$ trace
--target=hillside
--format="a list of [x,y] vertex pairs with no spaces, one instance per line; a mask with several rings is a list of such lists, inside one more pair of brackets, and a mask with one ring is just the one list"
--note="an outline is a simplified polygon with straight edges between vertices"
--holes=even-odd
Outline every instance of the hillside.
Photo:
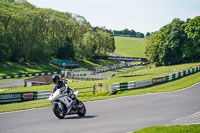
[[130,57],[145,57],[145,48],[146,46],[145,39],[134,38],[126,37],[115,37],[115,44],[116,48],[115,53],[125,56]]

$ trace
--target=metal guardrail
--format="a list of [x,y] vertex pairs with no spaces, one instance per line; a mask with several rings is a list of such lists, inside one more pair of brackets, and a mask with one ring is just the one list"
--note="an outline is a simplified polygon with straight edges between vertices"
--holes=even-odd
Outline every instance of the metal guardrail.
[[36,100],[37,98],[37,92],[21,92],[19,93],[4,93],[0,94],[0,104],[12,103],[17,102],[22,102],[32,100]]
[[37,99],[45,99],[49,97],[51,93],[51,90],[47,90],[49,91],[41,91],[37,92]]
[[32,92],[28,92],[12,93],[4,93],[0,94],[0,104],[12,103],[19,102],[23,102],[32,100],[45,99],[49,97],[51,93],[51,92],[49,89],[48,91],[44,91]]
[[0,79],[8,79],[13,78],[26,77],[34,76],[47,75],[55,74],[59,74],[62,72],[60,71],[56,72],[49,72],[35,73],[24,74],[16,75],[4,76],[0,76]]
[[179,72],[177,72],[173,74],[167,76],[154,78],[150,79],[135,81],[119,83],[115,83],[111,84],[111,89],[110,93],[113,94],[114,94],[118,91],[121,91],[135,89],[145,87],[153,85],[161,84],[162,83],[167,82],[178,79],[180,78],[196,72],[199,72],[200,70],[200,66],[194,68],[190,68],[186,70]]

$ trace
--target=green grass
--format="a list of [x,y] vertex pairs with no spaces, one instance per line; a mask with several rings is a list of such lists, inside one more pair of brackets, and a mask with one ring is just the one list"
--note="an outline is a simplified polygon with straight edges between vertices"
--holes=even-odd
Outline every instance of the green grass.
[[133,81],[147,79],[158,77],[165,76],[172,74],[176,72],[185,70],[191,67],[197,67],[200,63],[198,62],[196,63],[188,63],[176,65],[170,66],[165,66],[157,67],[151,66],[151,68],[150,70],[150,66],[143,66],[145,67],[138,69],[140,70],[134,70],[127,72],[119,73],[113,78],[110,80],[115,80],[115,82],[120,82]]
[[133,133],[200,133],[200,124],[195,124],[197,125],[193,124],[195,125],[183,125],[167,126],[155,126],[142,129],[138,131],[132,132]]
[[97,60],[92,61],[84,60],[83,61],[78,63],[80,66],[80,68],[90,68],[103,66],[113,64],[117,62],[115,61],[105,60],[99,59]]
[[[46,72],[50,72],[59,71],[63,69],[49,63],[42,64],[38,63],[29,62],[22,64],[21,64],[14,62],[6,62],[4,63],[0,63],[0,76],[16,75],[23,74],[34,73],[39,72],[37,73]],[[101,66],[108,65],[115,63],[115,61],[99,60],[97,60],[93,62],[86,60],[81,61],[83,62],[79,62],[80,66],[80,68],[88,68],[97,67]]]
[[44,64],[39,64],[27,62],[28,63],[21,64],[13,62],[8,62],[4,63],[0,63],[0,76],[14,75],[28,73],[45,72],[49,72],[58,71],[62,69],[58,67],[48,63]]
[[36,108],[47,107],[51,105],[48,100],[49,99],[43,99],[41,100],[37,100],[25,102],[20,103],[6,104],[0,105],[1,106],[0,108],[0,112],[16,111],[20,110],[24,110]]
[[124,56],[129,57],[145,57],[145,48],[146,46],[145,39],[134,38],[126,37],[115,37],[115,42],[116,48],[115,53],[117,53]]

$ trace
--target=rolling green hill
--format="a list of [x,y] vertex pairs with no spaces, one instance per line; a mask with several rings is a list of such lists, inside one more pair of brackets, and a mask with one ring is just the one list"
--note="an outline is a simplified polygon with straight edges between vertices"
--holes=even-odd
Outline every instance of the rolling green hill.
[[145,48],[146,46],[145,39],[134,38],[126,37],[115,37],[115,44],[116,48],[115,53],[128,57],[145,57]]

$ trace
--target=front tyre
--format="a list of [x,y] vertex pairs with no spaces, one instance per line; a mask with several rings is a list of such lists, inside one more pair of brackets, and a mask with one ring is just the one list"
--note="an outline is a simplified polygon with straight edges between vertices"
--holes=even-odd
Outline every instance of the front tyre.
[[77,113],[81,118],[81,116],[85,116],[86,112],[86,109],[84,104],[80,101],[78,107],[78,113]]
[[61,104],[62,108],[59,108],[58,104],[56,103],[54,103],[52,108],[54,113],[59,119],[63,119],[65,116],[65,112],[64,109],[65,111],[63,104]]

